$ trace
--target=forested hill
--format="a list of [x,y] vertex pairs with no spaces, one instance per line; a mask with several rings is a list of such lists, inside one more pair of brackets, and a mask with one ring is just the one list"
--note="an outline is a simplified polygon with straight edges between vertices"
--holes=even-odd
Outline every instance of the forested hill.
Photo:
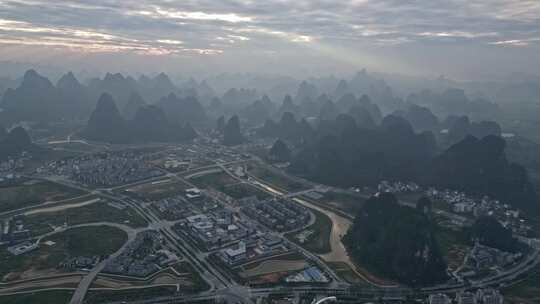
[[415,286],[438,283],[447,280],[446,265],[434,235],[435,226],[425,214],[419,210],[399,205],[394,195],[385,193],[379,196],[368,199],[355,218],[353,225],[344,238],[344,242],[353,258],[369,270],[408,285]]

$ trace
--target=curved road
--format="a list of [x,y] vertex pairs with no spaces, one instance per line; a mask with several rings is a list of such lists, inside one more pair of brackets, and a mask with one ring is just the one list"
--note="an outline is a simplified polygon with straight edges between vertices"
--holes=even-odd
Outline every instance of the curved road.
[[71,227],[84,226],[86,227],[91,226],[109,226],[118,228],[124,230],[128,235],[128,239],[121,248],[104,260],[99,263],[80,281],[78,286],[73,295],[69,303],[72,304],[78,304],[83,303],[84,298],[91,284],[99,273],[105,267],[107,263],[120,255],[131,242],[135,239],[138,232],[145,230],[144,228],[136,229],[123,225],[119,224],[101,222],[103,223],[96,223],[73,226]]

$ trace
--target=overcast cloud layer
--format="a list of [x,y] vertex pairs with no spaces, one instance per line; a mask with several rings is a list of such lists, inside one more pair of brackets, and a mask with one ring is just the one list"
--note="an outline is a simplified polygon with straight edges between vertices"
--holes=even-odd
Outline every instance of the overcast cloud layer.
[[354,0],[350,1],[320,0],[309,1],[259,0],[183,0],[175,1],[142,0],[130,1],[96,0],[63,1],[53,0],[0,0],[0,60],[12,60],[62,65],[68,68],[86,68],[140,72],[166,70],[181,70],[187,72],[242,72],[246,71],[288,74],[344,73],[363,67],[382,71],[432,75],[443,74],[464,79],[469,79],[519,71],[534,73],[540,71],[540,0]]

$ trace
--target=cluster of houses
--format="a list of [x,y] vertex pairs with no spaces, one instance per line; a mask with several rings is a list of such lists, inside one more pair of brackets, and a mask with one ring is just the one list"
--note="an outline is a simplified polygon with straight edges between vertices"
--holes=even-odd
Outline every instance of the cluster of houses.
[[157,210],[161,216],[167,220],[171,220],[172,221],[181,219],[191,215],[192,211],[189,205],[185,201],[181,195],[176,196],[159,200],[152,203],[153,208]]
[[285,278],[285,282],[290,283],[326,283],[330,282],[330,280],[325,273],[320,270],[317,266],[311,266],[299,272],[290,275]]
[[490,247],[482,245],[476,241],[474,247],[469,252],[465,259],[463,266],[457,274],[462,278],[466,278],[475,277],[480,272],[487,270],[496,268],[501,269],[511,266],[518,262],[523,258],[523,254],[521,252],[515,253],[506,252]]
[[432,294],[428,297],[428,304],[449,304],[453,303],[462,304],[503,304],[504,298],[502,294],[496,289],[489,288],[487,289],[479,289],[475,292],[468,291],[457,293],[453,301],[451,297],[447,295],[442,293]]
[[229,210],[222,208],[206,213],[201,213],[190,216],[180,222],[173,227],[180,232],[183,232],[196,242],[200,247],[206,250],[210,250],[220,248],[239,241],[248,237],[256,233],[256,228],[254,224],[248,221],[242,219],[236,216]]
[[378,185],[378,192],[407,193],[423,192],[430,200],[441,202],[447,204],[450,210],[454,213],[476,218],[484,216],[492,216],[496,218],[506,227],[510,229],[517,235],[526,236],[532,228],[527,224],[526,220],[520,217],[520,211],[507,204],[504,204],[498,200],[493,199],[488,196],[478,197],[471,196],[464,192],[447,189],[442,190],[431,187],[424,191],[420,186],[413,182],[405,182],[397,181],[393,182],[385,181],[381,181]]
[[12,255],[17,256],[33,251],[39,248],[39,244],[36,242],[26,241],[21,243],[11,246],[7,248],[7,251],[11,253]]
[[139,233],[133,242],[129,243],[122,254],[107,263],[103,271],[110,274],[139,277],[146,277],[178,261],[178,257],[173,253],[161,246],[163,241],[161,236],[157,231],[149,230]]
[[37,168],[37,173],[63,176],[86,185],[99,186],[114,186],[131,183],[142,180],[163,175],[161,171],[153,167],[150,163],[146,161],[143,154],[132,152],[104,152],[50,162],[45,167]]
[[23,241],[29,239],[31,236],[31,232],[24,224],[22,217],[15,217],[13,218],[8,218],[0,222],[0,244],[11,244]]
[[287,199],[281,198],[273,198],[262,201],[251,200],[252,203],[242,207],[242,212],[261,223],[265,226],[279,232],[295,230],[302,227],[308,223],[311,215],[309,211],[304,207]]
[[218,252],[218,256],[229,266],[232,267],[247,263],[266,257],[284,253],[290,251],[288,245],[284,242],[282,238],[266,233],[258,233],[242,240],[236,244],[230,246]]
[[520,216],[520,211],[506,204],[504,204],[499,201],[486,196],[480,197],[474,197],[466,194],[465,192],[447,189],[442,190],[431,187],[424,191],[420,186],[413,182],[404,182],[398,181],[394,182],[382,181],[378,185],[378,192],[407,193],[411,193],[423,191],[425,195],[433,201],[443,202],[448,205],[449,209],[453,212],[457,214],[469,215],[476,218],[484,216],[494,216],[506,227],[511,229],[516,235],[527,235],[531,228]]
[[199,189],[197,188],[190,188],[185,190],[183,194],[176,195],[151,202],[152,207],[159,213],[162,218],[173,221],[184,219],[195,214],[212,212],[223,207],[219,202]]
[[177,149],[179,150],[167,151],[166,153],[162,153],[162,157],[159,159],[157,164],[161,167],[172,172],[176,172],[188,169],[191,164],[191,157],[187,156],[185,150],[181,148]]
[[413,182],[405,182],[397,181],[393,182],[389,181],[381,181],[378,185],[378,192],[404,193],[415,192],[420,191],[420,186],[417,184]]
[[159,166],[170,171],[181,171],[193,166],[202,165],[206,165],[216,163],[225,163],[241,159],[242,156],[228,147],[206,141],[204,137],[196,139],[195,143],[185,144],[180,146],[175,149],[160,154]]
[[60,264],[60,267],[68,270],[89,269],[93,268],[100,261],[100,257],[99,256],[89,257],[80,256],[78,257],[72,257],[65,260]]
[[4,161],[0,161],[0,183],[2,183],[16,180],[20,176],[15,172],[17,172],[23,169],[25,165],[25,161],[31,157],[27,154],[22,154],[21,157],[13,158],[9,158]]
[[526,236],[531,229],[531,226],[527,224],[526,220],[521,217],[520,211],[506,204],[504,204],[499,201],[486,196],[479,198],[472,197],[461,191],[445,190],[439,190],[434,188],[430,188],[424,192],[431,200],[443,202],[449,205],[449,206],[454,213],[469,215],[476,218],[484,216],[492,216],[496,218],[507,228],[511,229],[516,235]]

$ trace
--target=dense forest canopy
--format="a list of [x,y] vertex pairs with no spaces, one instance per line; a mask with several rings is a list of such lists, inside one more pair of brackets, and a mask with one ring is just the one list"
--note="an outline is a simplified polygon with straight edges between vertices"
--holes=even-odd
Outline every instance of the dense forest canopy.
[[353,225],[343,239],[352,257],[370,270],[387,277],[412,286],[435,284],[439,282],[444,282],[447,278],[445,262],[435,238],[435,225],[424,212],[416,209],[399,205],[392,194],[384,193],[367,200],[356,216]]

